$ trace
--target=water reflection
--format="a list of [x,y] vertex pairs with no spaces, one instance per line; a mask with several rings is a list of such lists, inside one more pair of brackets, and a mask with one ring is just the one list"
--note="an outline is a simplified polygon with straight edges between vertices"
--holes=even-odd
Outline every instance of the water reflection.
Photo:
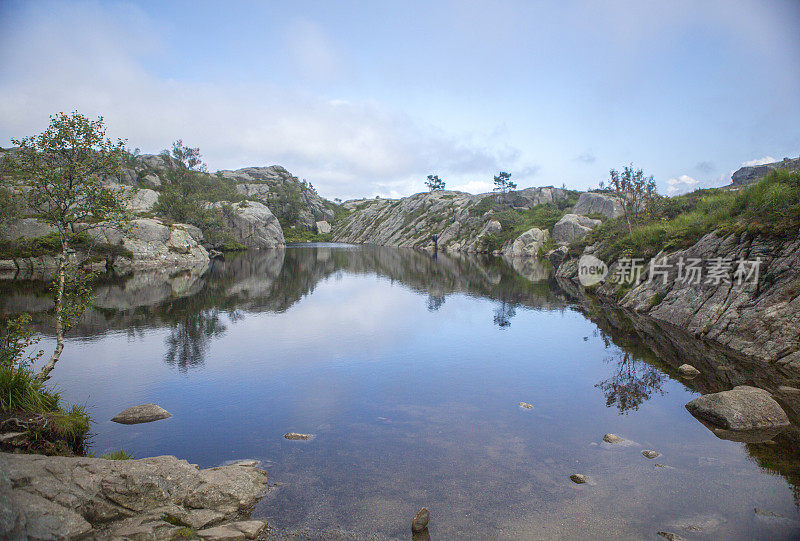
[[[358,525],[380,522],[380,535],[397,536],[389,527],[399,506],[418,507],[437,497],[441,503],[434,528],[447,524],[443,515],[449,512],[450,537],[478,528],[519,538],[542,527],[542,537],[564,537],[554,517],[594,510],[631,494],[625,513],[635,516],[647,500],[653,512],[673,511],[703,491],[696,479],[724,487],[733,471],[712,472],[697,466],[706,454],[682,405],[692,393],[710,393],[746,383],[770,390],[788,411],[794,427],[763,443],[719,443],[746,449],[749,459],[771,475],[780,475],[800,495],[800,408],[782,388],[799,388],[797,377],[737,357],[647,319],[589,302],[567,285],[553,282],[546,262],[424,253],[390,248],[313,246],[247,253],[183,272],[156,271],[109,278],[96,286],[96,304],[73,331],[73,336],[113,344],[116,334],[154,343],[152,359],[140,360],[150,371],[154,401],[184,395],[187,405],[175,401],[173,423],[141,428],[165,433],[150,446],[125,433],[144,453],[198,454],[194,460],[209,465],[234,453],[275,461],[276,476],[284,483],[268,511],[286,525],[317,517],[362,518]],[[619,468],[618,456],[589,446],[616,423],[656,440],[669,460],[682,453],[685,459],[672,470],[656,470],[635,451],[632,461]],[[42,330],[48,334],[46,285],[31,282],[1,284],[0,310],[38,312]],[[607,458],[596,470],[600,483],[583,493],[563,482],[578,462],[594,466]],[[312,446],[291,446],[279,436],[292,429],[320,434]],[[676,383],[677,366],[687,362],[701,370],[701,377]],[[669,439],[651,435],[653,411],[670,431]],[[522,414],[516,406],[520,400],[535,402],[534,410]],[[664,503],[656,485],[682,498]],[[100,388],[122,379],[115,373]],[[65,362],[63,373],[78,365]],[[750,495],[736,494],[736,503]],[[109,400],[109,411],[120,405]]]
[[616,406],[620,413],[626,413],[637,410],[642,403],[647,400],[655,393],[664,394],[661,387],[666,378],[665,374],[647,363],[632,352],[622,351],[614,357],[608,357],[603,360],[607,363],[616,365],[610,378],[604,380],[595,385],[605,393],[607,407]]

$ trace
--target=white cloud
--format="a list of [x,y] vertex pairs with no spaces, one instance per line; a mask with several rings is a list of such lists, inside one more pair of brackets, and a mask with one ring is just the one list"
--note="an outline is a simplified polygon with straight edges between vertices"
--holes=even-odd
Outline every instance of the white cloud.
[[671,178],[666,181],[668,187],[667,191],[669,195],[675,195],[679,193],[683,193],[689,191],[694,188],[699,184],[699,181],[685,174],[683,174],[676,178]]
[[764,157],[746,161],[742,163],[742,167],[750,166],[754,166],[766,164],[771,163],[778,161],[777,159],[771,156],[764,156]]
[[[459,135],[459,139],[372,101],[355,101],[306,93],[268,81],[240,83],[223,80],[171,79],[156,74],[151,67],[168,54],[159,46],[158,23],[133,7],[107,8],[102,4],[50,5],[45,9],[32,4],[14,22],[6,21],[0,27],[0,48],[14,53],[4,56],[0,73],[0,145],[8,147],[10,138],[26,136],[46,128],[48,115],[61,111],[78,110],[89,116],[104,115],[111,136],[124,138],[144,152],[158,152],[180,137],[187,145],[199,147],[210,170],[280,164],[298,176],[310,180],[323,195],[347,197],[372,195],[406,194],[422,189],[425,176],[433,171],[447,178],[484,177],[505,167],[514,167],[520,155],[519,150]],[[341,67],[325,36],[313,23],[297,23],[297,37],[288,44],[288,52],[314,77],[334,77]]]

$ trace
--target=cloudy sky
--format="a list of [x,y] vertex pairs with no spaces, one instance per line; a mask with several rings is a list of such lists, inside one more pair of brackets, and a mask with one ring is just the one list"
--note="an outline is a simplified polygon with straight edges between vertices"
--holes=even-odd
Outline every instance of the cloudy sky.
[[75,110],[105,117],[110,134],[145,152],[158,152],[176,139],[200,148],[210,170],[279,164],[313,183],[326,197],[397,196],[421,191],[427,173],[439,174],[449,187],[473,192],[490,191],[492,176],[500,170],[510,171],[520,187],[548,185],[589,188],[608,176],[608,169],[631,163],[654,175],[663,194],[728,183],[731,171],[745,162],[757,163],[800,154],[800,2],[727,0],[651,2],[645,0],[596,2],[469,1],[285,2],[17,2],[0,0],[0,146],[11,146],[10,139],[43,131],[51,113]]

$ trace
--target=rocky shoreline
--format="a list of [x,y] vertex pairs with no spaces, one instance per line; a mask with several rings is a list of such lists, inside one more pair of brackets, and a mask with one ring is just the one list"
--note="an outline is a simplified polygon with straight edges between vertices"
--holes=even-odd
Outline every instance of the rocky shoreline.
[[254,539],[266,529],[265,521],[248,520],[256,501],[269,489],[265,472],[258,468],[258,461],[246,461],[205,470],[171,455],[133,460],[110,460],[99,458],[47,456],[0,453],[0,533],[4,539],[173,539],[197,537],[214,540]]

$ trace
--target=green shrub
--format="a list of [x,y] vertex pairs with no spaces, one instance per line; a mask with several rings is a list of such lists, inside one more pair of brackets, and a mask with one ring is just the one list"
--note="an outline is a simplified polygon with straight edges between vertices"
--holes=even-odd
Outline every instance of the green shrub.
[[100,458],[111,460],[130,460],[134,458],[134,456],[123,449],[121,449],[116,451],[103,454]]

